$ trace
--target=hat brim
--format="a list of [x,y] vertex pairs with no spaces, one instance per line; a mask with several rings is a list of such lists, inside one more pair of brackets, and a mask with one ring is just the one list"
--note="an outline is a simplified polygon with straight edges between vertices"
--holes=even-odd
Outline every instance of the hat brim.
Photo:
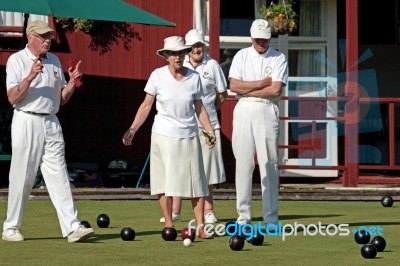
[[45,34],[51,32],[53,35],[55,32],[53,29],[49,28],[42,28],[44,29],[34,30],[35,33],[41,34]]
[[271,39],[271,33],[261,32],[251,32],[251,37],[254,39]]
[[190,46],[185,46],[183,47],[178,47],[174,48],[162,49],[157,50],[157,55],[162,56],[160,57],[164,57],[163,53],[166,51],[175,51],[173,52],[181,51],[185,50],[186,52],[187,53],[191,51],[192,49],[192,47]]
[[204,44],[205,47],[208,47],[209,45],[209,43],[205,41],[204,42],[202,41],[195,41],[197,42],[190,43],[186,42],[186,45],[188,45],[192,46],[197,43],[201,43]]

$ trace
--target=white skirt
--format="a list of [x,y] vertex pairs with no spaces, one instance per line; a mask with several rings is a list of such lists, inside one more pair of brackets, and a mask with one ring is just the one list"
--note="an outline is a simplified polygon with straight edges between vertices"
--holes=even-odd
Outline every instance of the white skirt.
[[222,160],[221,137],[220,130],[218,129],[215,130],[215,134],[217,141],[215,146],[211,150],[205,142],[205,138],[202,132],[202,129],[199,130],[200,142],[202,147],[202,151],[203,161],[208,182],[209,185],[218,184],[222,183],[226,181],[226,177],[224,167],[223,158]]
[[208,196],[208,187],[202,158],[201,147],[198,136],[190,138],[174,138],[152,133],[151,138],[150,173],[150,187],[152,195],[164,194],[167,196],[176,196],[192,198]]

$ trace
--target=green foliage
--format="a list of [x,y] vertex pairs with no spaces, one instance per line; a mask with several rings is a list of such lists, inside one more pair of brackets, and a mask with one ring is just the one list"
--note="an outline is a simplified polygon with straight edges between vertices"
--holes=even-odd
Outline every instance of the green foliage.
[[85,33],[89,33],[91,32],[98,26],[99,22],[95,20],[86,19],[78,18],[55,18],[56,23],[58,23],[63,29],[72,31],[81,31]]
[[292,7],[292,3],[291,1],[283,2],[281,1],[275,5],[272,1],[270,7],[263,6],[261,7],[260,12],[260,18],[266,19],[267,20],[271,20],[277,18],[294,20],[296,18],[296,14],[293,9]]
[[112,47],[121,43],[126,50],[130,50],[132,39],[141,40],[139,33],[135,31],[132,25],[128,23],[122,22],[102,21],[78,18],[55,18],[54,20],[57,26],[58,30],[69,33],[74,32],[82,32],[91,36],[91,41],[89,48],[93,51],[97,51],[101,54],[111,51]]

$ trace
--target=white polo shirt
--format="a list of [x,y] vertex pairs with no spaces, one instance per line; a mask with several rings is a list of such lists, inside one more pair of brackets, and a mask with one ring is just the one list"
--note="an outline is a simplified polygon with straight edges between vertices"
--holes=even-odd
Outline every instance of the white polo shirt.
[[152,130],[152,132],[166,136],[181,138],[193,137],[198,135],[198,129],[196,115],[194,107],[194,99],[200,100],[202,97],[202,87],[199,74],[195,71],[189,69],[185,77],[178,81],[173,77],[168,69],[168,65],[155,70],[152,72],[146,85],[144,91],[152,95],[156,96],[156,105],[157,113],[154,119]]
[[233,58],[229,73],[229,78],[234,78],[238,80],[245,81],[253,81],[260,80],[266,77],[271,77],[273,81],[280,81],[287,85],[288,74],[286,58],[284,54],[269,47],[264,54],[259,54],[253,46],[246,48],[239,50]]
[[[221,93],[227,90],[227,85],[225,77],[223,72],[217,61],[211,58],[207,55],[203,56],[203,60],[195,69],[190,62],[189,55],[185,55],[184,66],[194,70],[200,74],[203,90],[203,94],[204,96],[202,100],[205,107],[209,116],[211,124],[214,129],[219,129],[220,127],[217,111],[215,107],[216,93]],[[202,126],[199,121],[198,125]]]
[[[42,61],[43,67],[43,71],[37,75],[35,79],[31,83],[29,88],[24,98],[12,106],[19,110],[40,113],[56,114],[59,110],[61,93],[62,88],[66,86],[66,82],[59,59],[53,54],[48,52]],[[36,58],[27,47],[24,49],[11,55],[7,61],[6,70],[7,74],[6,81],[7,91],[21,83],[23,79],[27,77],[31,69],[33,62]]]

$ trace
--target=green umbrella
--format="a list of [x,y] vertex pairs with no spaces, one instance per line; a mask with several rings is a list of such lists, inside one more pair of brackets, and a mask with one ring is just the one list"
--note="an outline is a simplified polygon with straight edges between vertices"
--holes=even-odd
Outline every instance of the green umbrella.
[[26,13],[30,14],[45,15],[56,17],[77,18],[106,21],[124,22],[128,22],[148,25],[167,26],[175,27],[175,24],[134,6],[121,0],[0,0],[0,10],[5,11]]

